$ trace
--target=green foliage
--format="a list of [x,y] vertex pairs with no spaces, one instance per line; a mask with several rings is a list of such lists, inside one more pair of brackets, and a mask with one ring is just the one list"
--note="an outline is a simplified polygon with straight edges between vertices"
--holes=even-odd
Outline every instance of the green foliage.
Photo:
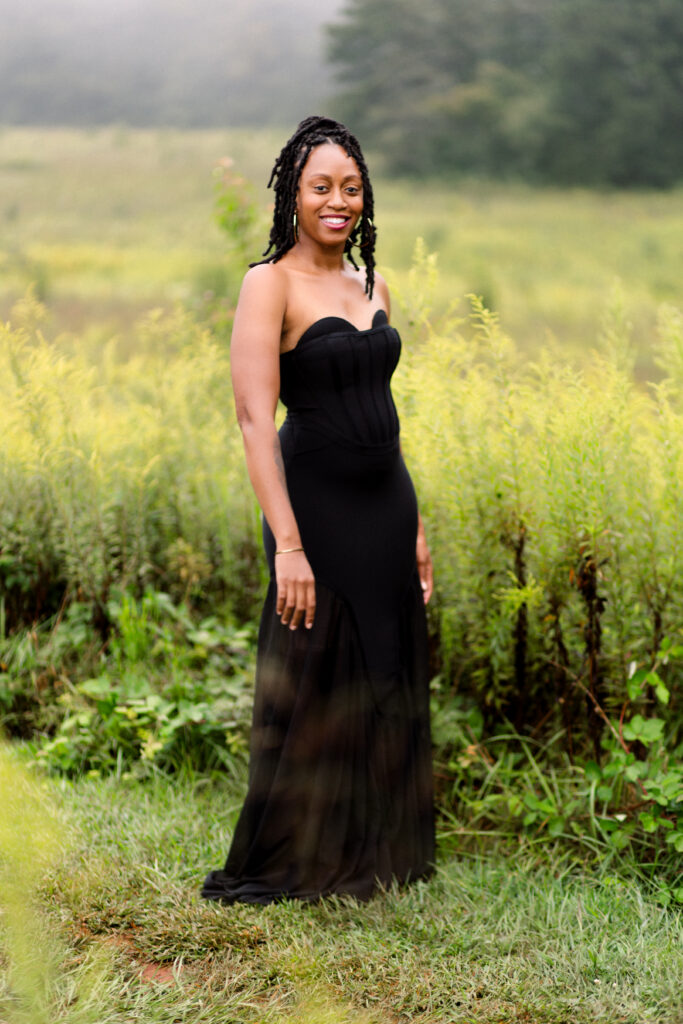
[[80,353],[67,357],[32,326],[0,327],[3,413],[0,441],[0,488],[4,497],[0,514],[0,581],[8,630],[24,621],[46,620],[77,595],[88,602],[104,627],[112,586],[140,593],[147,587],[166,588],[175,596],[223,601],[242,618],[252,617],[262,569],[257,554],[258,510],[246,484],[239,434],[234,424],[226,351],[183,310],[171,312],[152,311],[138,324],[135,356],[119,355],[116,339],[110,341],[94,366]]
[[[498,319],[473,296],[469,322],[409,315],[416,328],[409,337],[394,388],[400,402],[405,455],[415,478],[435,562],[436,593],[432,613],[447,678],[457,679],[459,692],[475,695],[490,720],[508,716],[517,729],[552,721],[566,730],[569,750],[584,728],[598,750],[603,721],[585,702],[593,698],[609,712],[624,701],[629,663],[647,660],[667,634],[675,643],[683,622],[683,593],[677,565],[682,535],[683,409],[681,388],[671,376],[650,394],[634,385],[627,356],[628,332],[616,312],[605,321],[603,347],[581,373],[547,352],[534,364],[522,363]],[[681,741],[680,667],[671,666],[669,683],[672,697],[667,713],[675,742]]]
[[255,189],[245,178],[233,170],[235,160],[224,156],[214,170],[214,219],[228,245],[228,250],[221,262],[205,265],[196,277],[202,296],[200,311],[215,336],[225,336],[227,343],[232,325],[233,307],[232,300],[236,301],[243,274],[262,246],[269,229],[261,209],[255,199]]
[[392,170],[414,174],[450,172],[590,184],[669,186],[680,179],[683,129],[679,99],[683,38],[678,0],[661,0],[645,5],[639,0],[541,0],[537,2],[482,0],[475,5],[465,0],[432,0],[416,5],[404,0],[351,0],[330,29],[330,58],[338,67],[341,85],[339,108],[361,135],[378,140]]
[[227,237],[232,248],[236,250],[243,265],[247,264],[257,243],[256,229],[263,230],[264,226],[259,208],[254,199],[253,188],[246,179],[232,170],[234,162],[231,158],[224,158],[217,169],[215,187],[215,215],[217,223]]
[[603,737],[601,758],[575,763],[562,750],[563,733],[557,733],[545,743],[501,725],[486,736],[481,710],[472,702],[449,693],[441,678],[432,682],[432,712],[440,802],[445,819],[453,823],[445,832],[455,848],[477,836],[480,841],[517,834],[525,836],[537,848],[546,846],[556,858],[560,849],[572,859],[608,865],[619,855],[653,885],[660,904],[683,903],[681,872],[683,845],[683,744],[673,745],[668,724],[662,717],[645,717],[637,708],[647,711],[647,687],[655,687],[657,699],[666,706],[670,694],[658,670],[672,658],[683,659],[683,648],[664,641],[652,667],[636,669],[635,662],[618,720],[611,719],[598,707],[609,729]]
[[35,888],[56,858],[56,853],[64,855],[64,842],[56,815],[43,785],[29,774],[5,743],[0,743],[0,789],[4,811],[0,817],[0,909],[2,913],[2,929],[0,933],[0,949],[3,961],[8,960],[8,986],[13,996],[11,1021],[29,1021],[33,1024],[49,1024],[49,991],[53,983],[54,967],[52,941],[45,942],[45,928],[35,904]]
[[147,591],[139,601],[127,593],[111,598],[106,609],[111,631],[108,643],[83,663],[84,648],[95,640],[86,605],[75,603],[41,641],[34,630],[7,644],[3,653],[6,687],[2,689],[6,726],[25,733],[28,725],[43,733],[36,757],[50,769],[67,774],[114,771],[119,775],[133,770],[138,776],[152,770],[177,771],[187,766],[199,771],[221,767],[240,776],[246,752],[252,699],[254,639],[250,627],[235,628],[210,615],[196,623],[185,605],[175,605],[165,593]]

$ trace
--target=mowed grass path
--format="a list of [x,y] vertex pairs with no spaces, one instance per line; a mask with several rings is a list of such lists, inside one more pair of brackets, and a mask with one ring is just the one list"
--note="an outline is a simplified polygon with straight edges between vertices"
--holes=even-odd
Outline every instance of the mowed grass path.
[[[84,131],[0,128],[0,312],[3,316],[32,279],[49,303],[55,330],[128,330],[145,308],[181,301],[197,302],[208,292],[224,292],[233,303],[244,267],[230,260],[227,242],[212,219],[215,171],[222,159],[231,157],[234,169],[254,183],[254,198],[262,210],[262,227],[255,232],[253,258],[257,258],[267,236],[272,194],[265,189],[268,172],[288,130],[203,132],[139,131],[117,128]],[[644,375],[652,368],[649,351],[659,304],[683,305],[683,188],[664,193],[542,189],[474,182],[398,182],[381,178],[382,157],[367,146],[376,191],[379,266],[389,271],[397,293],[409,290],[408,277],[416,236],[424,236],[428,250],[438,252],[441,277],[434,300],[440,310],[473,291],[500,313],[506,329],[530,354],[555,341],[566,355],[584,352],[596,344],[600,321],[617,281],[621,287],[625,316],[631,323]]]
[[[241,794],[207,779],[138,782],[112,779],[46,784],[57,798],[63,850],[38,887],[40,905],[60,938],[52,940],[51,955],[57,966],[48,1019],[103,1024],[128,1021],[251,1022],[472,1022],[479,1024],[680,1023],[683,986],[683,929],[680,912],[662,909],[643,895],[637,885],[613,875],[554,869],[531,848],[474,854],[442,849],[433,880],[378,896],[365,906],[339,899],[310,905],[293,902],[267,907],[219,907],[202,902],[197,895],[205,871],[223,863]],[[31,858],[36,828],[25,832],[21,857]],[[12,1006],[0,980],[0,1020]],[[46,956],[46,936],[30,956]]]

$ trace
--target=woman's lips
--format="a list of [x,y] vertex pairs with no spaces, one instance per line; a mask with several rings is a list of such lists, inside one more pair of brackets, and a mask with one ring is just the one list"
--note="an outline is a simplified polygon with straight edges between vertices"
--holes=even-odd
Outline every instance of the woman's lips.
[[331,216],[323,216],[321,219],[326,226],[334,230],[340,230],[346,227],[350,223],[351,219],[350,217],[335,216],[329,215]]

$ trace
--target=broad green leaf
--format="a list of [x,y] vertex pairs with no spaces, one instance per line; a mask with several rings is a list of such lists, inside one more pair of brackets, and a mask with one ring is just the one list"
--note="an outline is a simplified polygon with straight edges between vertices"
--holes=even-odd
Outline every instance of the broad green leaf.
[[639,819],[643,829],[646,833],[651,833],[656,831],[658,826],[658,820],[651,812],[641,812],[639,815]]
[[656,686],[655,691],[656,696],[658,700],[662,703],[666,705],[669,703],[670,696],[670,692],[663,682],[659,681],[661,682]]
[[651,743],[661,738],[664,728],[664,720],[657,718],[652,718],[645,721],[642,732],[642,741],[645,743]]
[[640,739],[642,736],[645,721],[641,714],[636,714],[629,722],[625,723],[623,730],[624,738],[630,741]]
[[648,765],[642,761],[635,761],[628,765],[625,770],[625,774],[627,779],[632,782],[639,778],[646,778],[648,770]]
[[639,669],[627,680],[627,692],[630,700],[635,701],[641,696],[643,685],[648,675],[648,670],[644,669]]
[[608,840],[612,846],[618,849],[623,849],[630,843],[630,835],[625,829],[619,829],[611,833]]

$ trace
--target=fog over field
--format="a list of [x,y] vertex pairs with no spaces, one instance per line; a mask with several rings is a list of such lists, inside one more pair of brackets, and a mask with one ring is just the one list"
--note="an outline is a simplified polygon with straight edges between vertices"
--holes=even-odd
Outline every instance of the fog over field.
[[188,127],[287,123],[323,106],[331,90],[331,77],[325,66],[325,40],[322,26],[333,18],[342,0],[168,0],[37,0],[19,5],[15,0],[0,0],[0,124],[87,125],[117,122],[133,125],[172,125]]

